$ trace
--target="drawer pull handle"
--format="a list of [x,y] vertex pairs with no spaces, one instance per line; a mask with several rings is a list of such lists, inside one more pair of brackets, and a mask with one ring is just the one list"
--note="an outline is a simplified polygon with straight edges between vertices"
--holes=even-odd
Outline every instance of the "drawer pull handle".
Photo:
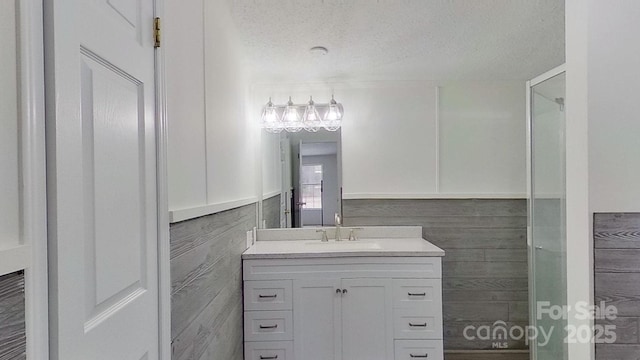
[[260,300],[261,299],[270,298],[270,299],[277,298],[277,294],[273,294],[275,295],[259,295]]
[[427,323],[426,322],[424,323],[417,324],[413,323],[409,323],[409,326],[412,327],[427,327]]
[[278,327],[278,325],[276,324],[274,325],[259,325],[259,328],[262,329],[274,329]]
[[425,292],[421,293],[413,293],[409,292],[408,295],[409,296],[426,296],[426,293]]
[[410,357],[413,358],[428,358],[428,354],[420,355],[410,354]]
[[263,356],[261,354],[259,358],[262,360],[267,360],[278,359],[278,355],[270,356]]

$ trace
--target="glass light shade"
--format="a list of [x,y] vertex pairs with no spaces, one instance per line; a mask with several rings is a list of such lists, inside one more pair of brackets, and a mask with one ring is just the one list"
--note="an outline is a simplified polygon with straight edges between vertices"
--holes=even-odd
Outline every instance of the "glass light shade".
[[283,127],[281,122],[278,116],[276,107],[273,104],[270,99],[266,105],[263,111],[262,118],[262,127],[268,132],[274,133],[278,133],[282,131]]
[[322,120],[316,108],[312,98],[310,98],[309,104],[305,107],[305,111],[303,117],[303,123],[305,131],[313,132],[317,132],[323,125]]
[[336,102],[332,95],[332,99],[324,116],[323,123],[324,128],[329,131],[336,131],[341,128],[342,122],[343,110],[341,106]]
[[291,97],[288,102],[283,115],[282,121],[284,125],[284,129],[289,132],[298,132],[302,130],[304,126],[302,122],[302,119],[298,110],[291,100]]

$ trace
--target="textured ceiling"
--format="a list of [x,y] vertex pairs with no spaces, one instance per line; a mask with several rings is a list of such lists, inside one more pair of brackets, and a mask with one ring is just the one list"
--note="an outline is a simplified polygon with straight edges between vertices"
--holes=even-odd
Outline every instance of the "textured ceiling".
[[[346,80],[350,79],[361,80],[392,79],[397,80],[522,80],[534,77],[564,62],[564,0],[296,0],[227,0],[243,44],[247,63],[256,81]],[[326,46],[329,50],[329,55],[313,55],[307,50],[314,46]]]

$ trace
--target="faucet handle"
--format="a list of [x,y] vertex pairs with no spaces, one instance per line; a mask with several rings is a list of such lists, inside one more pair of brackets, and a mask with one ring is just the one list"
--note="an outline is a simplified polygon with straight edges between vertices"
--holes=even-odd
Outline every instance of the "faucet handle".
[[354,241],[358,240],[356,233],[357,230],[363,230],[363,228],[359,227],[354,227],[356,228],[351,228],[350,231],[349,237],[349,241]]
[[315,231],[319,233],[321,232],[322,233],[322,237],[321,241],[324,242],[328,242],[328,237],[325,229],[319,229]]

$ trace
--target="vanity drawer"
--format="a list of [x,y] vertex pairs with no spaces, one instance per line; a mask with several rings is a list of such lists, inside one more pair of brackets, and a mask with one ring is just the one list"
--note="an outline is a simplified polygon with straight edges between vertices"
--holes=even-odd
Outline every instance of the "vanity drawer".
[[244,310],[292,310],[292,280],[279,280],[277,281],[244,281]]
[[442,300],[441,279],[393,279],[393,300],[394,308],[417,309],[421,311],[429,311],[426,309],[431,309],[435,312],[440,312],[442,308],[441,298]]
[[395,352],[394,360],[444,360],[443,349],[443,344],[441,340],[396,340],[394,344]]
[[246,341],[282,341],[293,340],[293,320],[291,311],[248,311],[244,313],[244,336]]
[[244,360],[293,360],[293,341],[283,341],[281,342],[245,342]]
[[394,339],[443,339],[442,320],[441,313],[433,312],[435,313],[420,313],[412,309],[394,309]]

